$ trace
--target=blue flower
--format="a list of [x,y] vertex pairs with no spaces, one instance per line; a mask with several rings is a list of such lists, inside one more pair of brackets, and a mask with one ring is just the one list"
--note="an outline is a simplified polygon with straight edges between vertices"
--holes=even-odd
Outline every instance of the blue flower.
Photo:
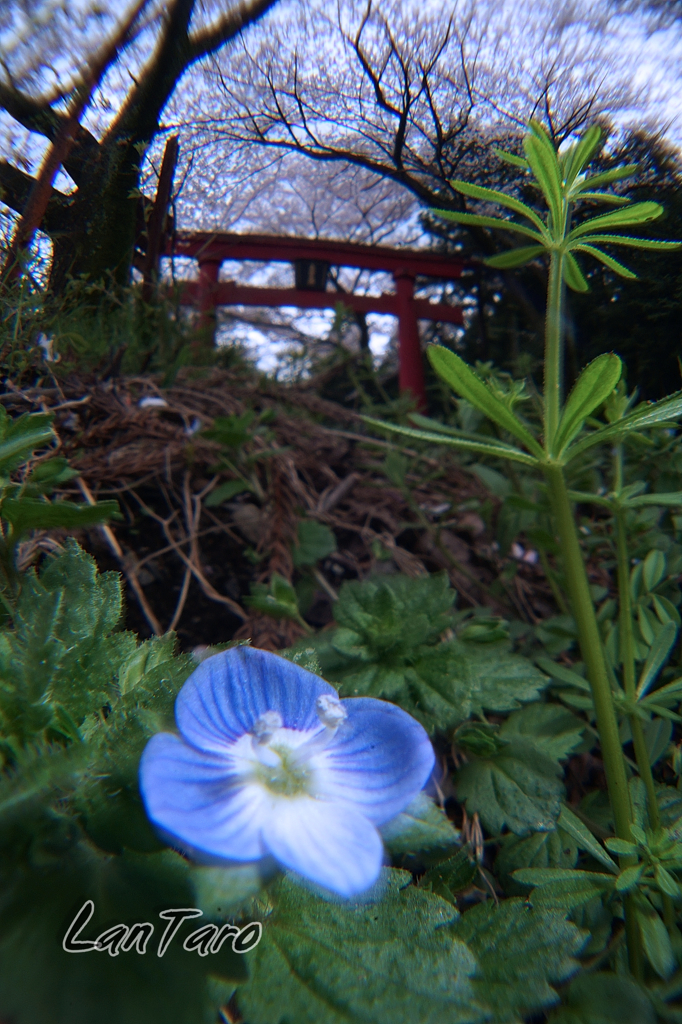
[[435,756],[426,732],[416,720],[395,705],[371,698],[339,699],[334,688],[319,677],[272,653],[241,646],[206,659],[186,682],[176,700],[175,715],[180,734],[156,733],[144,750],[140,766],[140,788],[148,816],[170,844],[196,860],[228,864],[274,859],[282,866],[346,898],[363,892],[378,879],[383,859],[383,845],[377,828],[405,809],[430,778]]

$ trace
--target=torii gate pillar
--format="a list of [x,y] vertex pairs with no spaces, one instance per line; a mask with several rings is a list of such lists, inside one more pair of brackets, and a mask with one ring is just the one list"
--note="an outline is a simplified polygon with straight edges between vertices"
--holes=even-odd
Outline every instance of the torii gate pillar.
[[399,321],[399,391],[410,391],[416,400],[419,412],[426,412],[427,406],[423,360],[418,325],[414,303],[414,277],[408,274],[394,273]]
[[222,260],[199,258],[198,304],[199,308],[199,315],[196,336],[196,349],[211,348],[215,345],[216,323],[216,294]]

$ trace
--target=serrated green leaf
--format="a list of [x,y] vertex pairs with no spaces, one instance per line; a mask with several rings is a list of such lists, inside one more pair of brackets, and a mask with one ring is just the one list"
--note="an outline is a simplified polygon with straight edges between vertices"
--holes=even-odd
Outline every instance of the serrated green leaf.
[[459,842],[459,834],[445,814],[423,791],[408,806],[405,810],[380,828],[381,835],[388,850],[394,856],[436,849],[447,849]]
[[500,729],[500,738],[508,744],[493,756],[473,759],[456,773],[455,780],[458,798],[466,801],[467,813],[478,812],[485,827],[494,835],[500,834],[505,825],[517,835],[553,830],[560,813],[563,788],[560,778],[561,772],[556,756],[569,751],[579,742],[582,726],[575,717],[555,706],[532,704],[510,716]]
[[428,357],[436,373],[459,395],[467,400],[488,417],[521,441],[529,451],[539,458],[543,458],[544,454],[541,447],[529,431],[506,406],[457,354],[442,346],[432,345],[427,348]]
[[453,625],[452,606],[455,597],[445,574],[415,579],[397,575],[343,584],[333,611],[340,628],[333,633],[306,641],[317,648],[323,677],[339,686],[343,696],[367,695],[396,702],[420,720],[430,732],[452,729],[467,718],[484,710],[509,711],[537,698],[549,681],[528,659],[508,653],[505,645],[458,640],[440,641],[441,635]]
[[103,501],[93,505],[79,504],[64,500],[51,503],[41,499],[22,497],[5,499],[0,509],[0,516],[12,524],[14,536],[19,536],[33,529],[50,529],[58,527],[69,529],[79,529],[105,522],[110,519],[123,519],[116,501]]
[[432,208],[430,213],[455,223],[473,226],[494,228],[524,235],[542,243],[544,238],[537,231],[515,221],[498,218]]
[[550,1016],[550,1024],[626,1024],[656,1024],[657,1016],[646,991],[629,977],[608,972],[592,972],[579,975],[563,994],[563,1005]]
[[419,881],[419,887],[434,893],[455,906],[457,894],[468,889],[479,875],[478,864],[467,848],[459,850],[452,858],[439,862],[436,866],[426,871]]
[[648,223],[660,217],[663,212],[663,207],[657,203],[649,201],[634,204],[612,212],[593,217],[575,227],[567,236],[565,240],[569,243],[585,235],[595,232],[599,233],[602,228],[617,227],[625,227],[638,224]]
[[546,231],[544,223],[534,210],[518,199],[500,191],[479,186],[459,180],[453,180],[449,183],[455,190],[469,197],[495,203],[506,207],[530,220],[543,235]]
[[579,265],[573,256],[571,252],[567,251],[563,253],[562,267],[563,277],[568,287],[577,292],[586,292],[590,289]]
[[586,244],[575,246],[575,251],[580,251],[592,256],[608,268],[621,277],[628,279],[637,279],[637,275],[619,261],[593,246]]
[[55,438],[55,434],[51,424],[52,416],[48,414],[24,414],[12,420],[4,408],[0,407],[0,473],[7,474],[36,450],[42,447]]
[[586,366],[578,378],[566,401],[558,427],[554,443],[554,454],[559,456],[578,433],[586,419],[590,415],[602,404],[618,383],[622,373],[622,364],[620,358],[612,353],[603,353]]
[[[517,869],[524,867],[575,867],[578,855],[578,847],[573,838],[558,826],[555,830],[536,833],[523,837],[512,834],[505,835],[502,839],[499,852],[495,862],[495,873],[501,877],[508,892],[509,877]],[[514,895],[518,895],[521,888],[517,885],[512,891]]]
[[370,904],[345,904],[326,902],[285,879],[278,885],[273,912],[268,917],[262,939],[249,958],[250,979],[237,992],[238,1007],[249,1024],[281,1024],[283,1012],[297,1024],[388,1024],[412,1018],[423,1024],[483,1024],[491,1015],[483,994],[476,993],[472,980],[477,967],[476,957],[448,926],[457,915],[452,906],[437,896],[410,885],[408,873],[389,869],[385,873],[382,899]]
[[514,1024],[555,1003],[557,999],[550,983],[561,981],[572,974],[576,967],[574,958],[584,943],[584,935],[561,913],[538,907],[531,909],[525,900],[513,897],[496,904],[491,899],[467,911],[455,923],[452,930],[477,956],[479,971],[474,985],[477,995],[487,1001],[493,1009],[495,1022]]
[[546,252],[545,246],[537,245],[512,249],[494,256],[488,258],[484,261],[486,266],[498,269],[509,269],[524,266],[534,259]]

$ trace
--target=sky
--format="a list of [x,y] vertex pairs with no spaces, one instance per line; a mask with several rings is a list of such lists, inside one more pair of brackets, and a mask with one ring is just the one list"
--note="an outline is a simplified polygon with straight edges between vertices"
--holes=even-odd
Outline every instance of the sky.
[[[249,169],[239,177],[238,168],[221,159],[219,150],[206,148],[190,170],[181,162],[178,178],[185,181],[177,202],[179,228],[286,231],[288,215],[299,233],[315,233],[302,202],[318,187],[323,198],[331,194],[317,164],[296,171],[309,175],[296,197],[296,188],[286,196],[282,183],[282,168],[276,165],[255,175]],[[78,72],[81,54],[110,32],[114,18],[129,8],[118,0],[100,5],[94,0],[23,0],[31,6],[31,17],[25,17],[18,0],[0,0],[0,50],[18,82],[32,92],[68,86]],[[619,55],[634,96],[632,106],[616,114],[621,125],[640,119],[663,127],[669,140],[682,148],[682,91],[679,86],[682,63],[682,33],[677,29],[649,33],[641,20],[621,18],[616,33],[606,41]],[[577,0],[528,0],[520,7],[517,0],[500,0],[499,47],[502,59],[512,60],[524,50],[514,33],[537,34],[539,26],[564,16]],[[84,121],[96,134],[103,131],[116,110],[122,93],[147,53],[154,37],[155,18],[164,7],[162,0],[152,0],[147,31],[105,81]],[[39,141],[0,115],[0,148],[28,171],[35,171],[45,149]],[[199,67],[186,76],[165,116],[169,124],[181,117],[190,103],[205,109],[210,99]],[[385,240],[415,244],[416,205],[403,193],[400,207],[391,208],[389,218],[401,228]],[[348,216],[342,200],[326,211],[321,234],[340,234]],[[385,347],[391,332],[391,318],[372,318],[372,349],[379,354]],[[273,14],[282,28],[283,54],[286,35],[297,31],[289,15],[294,9],[293,0],[282,0]],[[420,0],[420,11],[454,9],[465,13],[472,0]],[[332,315],[305,314],[300,322],[315,333],[328,328]],[[146,190],[153,195],[161,141],[149,153]],[[245,34],[246,45],[253,48],[268,30],[267,20]],[[263,268],[250,268],[252,284],[269,277]],[[209,18],[219,0],[207,2],[199,17]],[[269,343],[262,350],[269,353],[268,368],[274,363],[277,347]],[[63,173],[56,184],[67,192],[74,186]],[[36,67],[37,40],[42,46],[47,59]],[[595,11],[605,5],[599,0],[590,0],[581,7]],[[407,11],[414,0],[393,5],[399,12]],[[522,60],[518,59],[519,82],[527,71]],[[181,135],[181,150],[186,161],[188,148]],[[313,42],[313,58],[319,56],[319,43]],[[284,211],[284,218],[272,219],[275,211]],[[381,201],[393,203],[395,191]],[[256,334],[251,332],[251,345],[257,345]],[[318,0],[323,6],[330,7],[330,0]]]

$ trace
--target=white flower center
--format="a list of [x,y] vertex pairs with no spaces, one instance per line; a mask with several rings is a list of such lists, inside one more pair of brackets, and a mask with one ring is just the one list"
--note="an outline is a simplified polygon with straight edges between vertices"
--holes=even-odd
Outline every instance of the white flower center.
[[336,695],[324,694],[317,698],[315,707],[319,720],[325,729],[302,732],[284,727],[281,714],[277,711],[269,710],[259,717],[250,731],[250,756],[241,748],[247,759],[246,774],[273,794],[288,797],[312,795],[314,791],[315,772],[310,759],[322,752],[347,718],[347,711]]

